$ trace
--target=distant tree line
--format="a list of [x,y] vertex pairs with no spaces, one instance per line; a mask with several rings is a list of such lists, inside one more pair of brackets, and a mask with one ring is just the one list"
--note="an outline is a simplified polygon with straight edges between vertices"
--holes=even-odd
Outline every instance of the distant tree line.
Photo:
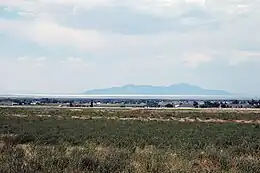
[[[37,102],[37,104],[68,104],[72,107],[76,105],[85,104],[90,104],[90,107],[94,107],[94,103],[100,102],[104,104],[110,103],[111,104],[139,104],[143,103],[147,105],[147,107],[160,107],[160,102],[166,102],[167,104],[162,107],[171,108],[175,107],[175,105],[171,103],[167,103],[170,100],[165,100],[153,99],[149,100],[145,99],[93,99],[95,100],[89,99],[66,99],[44,98],[39,99],[27,98],[19,98],[15,99],[11,98],[1,98],[0,102],[13,102],[18,104],[19,105],[29,105],[33,103]],[[240,100],[218,101],[214,101],[210,100],[206,101],[203,101],[203,104],[199,103],[199,101],[193,101],[193,104],[190,105],[194,107],[195,108],[228,108],[235,107],[239,108],[248,105],[255,108],[260,108],[260,100],[257,100],[254,99],[250,100]],[[182,105],[182,100],[181,102],[180,100],[180,105]],[[183,101],[184,104],[186,102],[184,101]]]

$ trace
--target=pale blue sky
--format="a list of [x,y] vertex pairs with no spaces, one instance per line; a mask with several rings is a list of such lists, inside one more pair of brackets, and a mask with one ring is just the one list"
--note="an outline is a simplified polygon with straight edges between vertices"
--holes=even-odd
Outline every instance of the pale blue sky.
[[260,70],[260,0],[72,0],[0,0],[0,82],[0,93],[9,92],[24,92],[79,93],[89,89],[131,84],[167,85],[184,82],[212,89],[222,89],[236,93],[247,93],[260,95],[260,81],[258,77]]

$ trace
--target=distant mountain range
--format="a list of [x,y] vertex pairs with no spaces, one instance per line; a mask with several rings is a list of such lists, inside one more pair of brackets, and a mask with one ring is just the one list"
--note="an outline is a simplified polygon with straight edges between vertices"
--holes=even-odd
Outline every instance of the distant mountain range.
[[223,90],[216,90],[204,89],[200,87],[197,86],[184,83],[180,83],[182,84],[178,84],[167,86],[161,86],[141,85],[128,85],[117,87],[90,90],[85,92],[84,94],[95,95],[230,95],[232,94],[228,92]]

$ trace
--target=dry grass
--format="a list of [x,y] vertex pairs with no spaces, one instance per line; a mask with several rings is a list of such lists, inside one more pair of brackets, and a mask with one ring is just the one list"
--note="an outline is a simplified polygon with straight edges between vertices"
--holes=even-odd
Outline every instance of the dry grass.
[[19,172],[29,173],[34,172],[81,173],[85,172],[98,173],[186,173],[209,173],[213,172],[226,173],[255,173],[260,172],[260,140],[259,136],[260,126],[253,123],[258,121],[258,114],[236,113],[219,114],[209,112],[199,113],[196,109],[193,113],[188,110],[145,110],[86,110],[52,109],[6,110],[0,109],[1,114],[0,119],[0,172],[6,173]]
[[[137,149],[133,152],[114,148],[107,148],[102,146],[74,147],[70,146],[63,148],[55,146],[48,146],[50,147],[43,146],[17,145],[10,148],[2,153],[0,170],[10,169],[14,171],[21,171],[28,172],[31,170],[36,169],[35,166],[40,167],[41,172],[46,172],[50,171],[59,172],[101,172],[106,171],[121,172],[144,173],[162,173],[179,172],[196,173],[206,172],[204,173],[213,172],[223,172],[230,173],[234,172],[238,173],[247,170],[251,172],[259,170],[260,169],[252,167],[252,171],[245,164],[250,162],[259,164],[259,159],[253,156],[242,156],[231,161],[233,163],[228,163],[229,161],[224,159],[220,154],[207,151],[201,153],[195,157],[188,159],[178,155],[172,151],[162,151],[153,146],[146,146],[142,149]],[[19,163],[11,163],[2,160],[8,160],[16,158]],[[63,150],[67,150],[64,156]],[[252,166],[256,166],[253,163]]]

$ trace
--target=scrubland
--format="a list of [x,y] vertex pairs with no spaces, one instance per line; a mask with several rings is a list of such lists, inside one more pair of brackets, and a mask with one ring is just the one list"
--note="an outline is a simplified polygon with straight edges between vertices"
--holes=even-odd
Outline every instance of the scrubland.
[[[260,172],[260,126],[258,122],[260,118],[260,113],[256,111],[241,111],[231,110],[227,111],[205,110],[137,110],[75,109],[35,108],[0,108],[0,172],[6,173],[21,172],[54,172],[81,173],[86,172],[99,173],[187,173],[202,172],[239,173],[255,173]],[[227,120],[222,122],[218,121],[206,121],[209,120]]]

